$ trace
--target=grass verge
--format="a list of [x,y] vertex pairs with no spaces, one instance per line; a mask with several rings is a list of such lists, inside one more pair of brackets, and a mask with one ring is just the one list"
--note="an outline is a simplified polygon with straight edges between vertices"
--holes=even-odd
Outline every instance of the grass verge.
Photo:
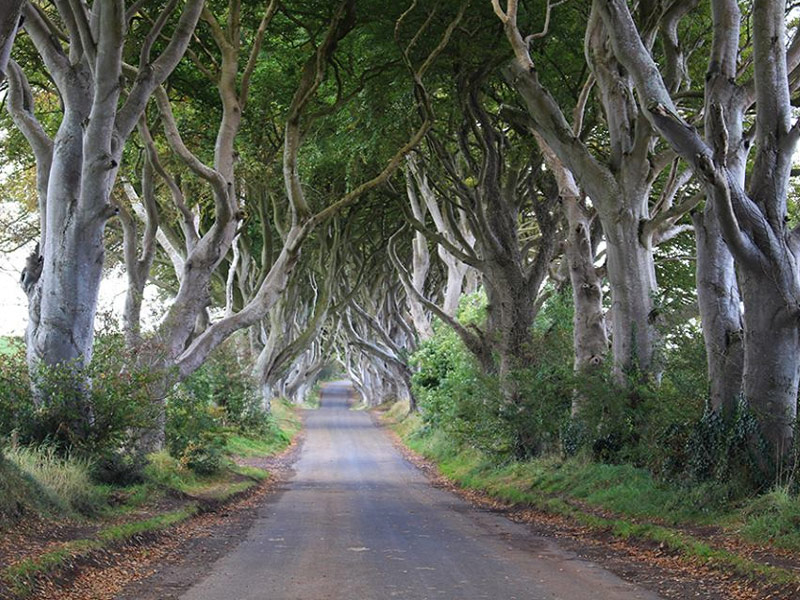
[[68,568],[77,561],[97,551],[129,542],[138,536],[155,533],[186,520],[198,512],[198,504],[193,502],[179,509],[153,517],[107,527],[99,530],[94,538],[73,540],[65,543],[56,549],[32,558],[28,558],[2,571],[2,578],[7,584],[12,594],[20,599],[32,594],[37,580]]
[[228,456],[219,472],[212,475],[198,475],[177,459],[162,451],[149,455],[143,471],[144,482],[124,487],[94,484],[91,478],[91,462],[73,457],[60,457],[47,448],[6,448],[0,455],[0,528],[20,526],[26,518],[79,525],[80,538],[46,544],[47,551],[35,551],[9,566],[0,567],[0,597],[26,598],[34,591],[37,581],[69,573],[74,566],[103,555],[105,551],[155,534],[190,518],[199,512],[213,509],[244,494],[269,477],[267,470],[246,464],[239,464],[233,459],[239,456],[248,458],[272,456],[287,448],[301,428],[300,419],[290,405],[276,401],[270,428],[257,438],[229,433],[225,449]]
[[[407,406],[397,402],[382,416],[408,447],[436,463],[441,474],[461,488],[477,491],[503,503],[517,507],[530,507],[539,511],[560,516],[597,532],[628,540],[639,540],[654,544],[693,563],[711,566],[749,578],[758,579],[775,586],[800,586],[800,575],[796,570],[768,564],[747,556],[747,544],[753,544],[796,551],[800,550],[800,503],[785,490],[779,489],[737,505],[727,504],[721,491],[712,485],[686,487],[656,481],[648,471],[627,465],[598,464],[581,458],[566,459],[551,457],[498,465],[476,449],[459,446],[443,432],[424,423],[418,414],[407,416]],[[723,535],[734,542],[723,547],[698,533],[709,525],[719,526]],[[738,545],[744,550],[741,554],[736,551]]]

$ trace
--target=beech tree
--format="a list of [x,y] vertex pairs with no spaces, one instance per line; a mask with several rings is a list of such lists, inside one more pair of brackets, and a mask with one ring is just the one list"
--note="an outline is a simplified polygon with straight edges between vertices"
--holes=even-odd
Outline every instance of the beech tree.
[[[800,65],[800,41],[796,33],[786,50],[786,2],[754,0],[752,15],[753,57],[755,66],[752,80],[740,82],[738,70],[741,13],[737,1],[713,0],[714,38],[707,69],[705,137],[680,117],[665,79],[639,33],[625,1],[594,2],[608,30],[615,54],[635,80],[639,103],[653,125],[687,161],[706,189],[719,223],[721,236],[736,261],[744,306],[744,396],[760,420],[775,457],[780,459],[791,449],[797,404],[800,348],[797,307],[800,300],[800,272],[798,268],[798,232],[787,225],[787,195],[793,155],[800,132],[797,123],[793,124],[789,74]],[[753,133],[745,133],[744,112],[755,103],[755,127]],[[753,135],[755,157],[745,190],[745,166]]]
[[[9,64],[9,111],[30,144],[36,159],[40,230],[40,241],[23,274],[22,284],[29,298],[29,320],[26,337],[29,366],[34,373],[40,365],[69,365],[74,375],[70,392],[81,403],[89,385],[81,371],[91,359],[97,298],[104,260],[103,232],[107,221],[117,213],[109,198],[122,158],[123,149],[154,91],[177,65],[188,44],[204,3],[199,0],[189,0],[174,23],[173,33],[157,58],[151,55],[155,42],[177,15],[177,1],[167,2],[137,48],[130,48],[129,24],[143,6],[139,1],[127,9],[123,0],[98,0],[93,3],[54,1],[55,13],[50,15],[36,3],[26,3],[23,8],[24,26],[56,87],[63,107],[62,121],[54,138],[50,138],[35,116],[32,91],[22,70],[13,60]],[[129,66],[122,61],[124,52],[139,54],[138,67]],[[79,409],[87,419],[88,406]]]
[[[464,327],[452,316],[420,293],[416,286],[405,285],[425,307],[454,328],[486,372],[497,372],[505,383],[511,401],[515,396],[513,376],[532,359],[527,354],[531,326],[542,301],[542,287],[547,278],[559,237],[558,190],[550,174],[540,169],[541,162],[514,143],[505,123],[487,111],[482,94],[485,72],[464,76],[458,87],[461,94],[463,122],[454,145],[432,132],[428,137],[432,157],[429,162],[441,175],[441,181],[434,184],[442,189],[443,206],[440,211],[449,225],[431,227],[411,214],[406,217],[416,230],[423,233],[457,259],[478,271],[488,299],[486,330]],[[395,253],[394,261],[402,280],[411,278]],[[460,232],[459,213],[463,214],[471,236],[465,238]]]
[[[420,158],[412,154],[408,158],[405,172],[406,184],[406,194],[413,219],[419,223],[425,223],[429,215],[436,232],[451,244],[459,244],[458,240],[463,240],[466,247],[474,247],[475,237],[470,230],[465,212],[443,201],[432,187]],[[428,239],[424,233],[416,230],[413,239],[410,277],[401,277],[411,318],[420,340],[427,339],[433,333],[431,322],[433,314],[419,297],[429,295],[426,289],[431,268],[431,254],[428,248]],[[478,273],[441,244],[435,243],[436,255],[445,267],[445,280],[442,284],[441,295],[441,312],[451,318],[455,318],[462,292],[471,293],[477,285]]]
[[[607,34],[594,2],[585,29],[586,62],[591,74],[585,88],[594,91],[607,126],[601,138],[601,149],[589,144],[579,135],[581,128],[575,125],[582,119],[586,100],[582,94],[575,106],[572,126],[551,93],[541,82],[529,48],[531,42],[549,35],[552,9],[559,3],[548,1],[542,31],[524,36],[518,25],[519,3],[515,0],[504,3],[492,0],[491,4],[503,25],[514,56],[505,73],[509,84],[516,89],[531,118],[532,126],[596,207],[607,245],[607,273],[611,289],[611,322],[614,365],[620,378],[625,372],[659,377],[660,366],[656,360],[658,338],[654,300],[657,292],[653,248],[657,243],[681,230],[678,220],[698,204],[698,199],[691,197],[674,205],[675,194],[667,193],[664,202],[650,203],[656,180],[674,164],[676,156],[672,149],[657,147],[658,135],[633,99],[634,82],[607,45]],[[648,23],[656,21],[656,2],[641,6],[640,19]],[[649,29],[649,43],[654,43],[656,30]]]

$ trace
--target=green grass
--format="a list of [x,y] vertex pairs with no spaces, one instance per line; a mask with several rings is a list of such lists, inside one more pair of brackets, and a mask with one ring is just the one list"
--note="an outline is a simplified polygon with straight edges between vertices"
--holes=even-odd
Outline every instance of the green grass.
[[50,516],[62,516],[69,512],[64,502],[54,499],[52,495],[29,474],[22,470],[14,463],[4,458],[4,454],[0,454],[0,523],[5,520],[13,521],[28,513],[32,513]]
[[579,458],[564,460],[557,457],[542,458],[523,462],[514,462],[500,466],[475,449],[459,448],[441,430],[421,433],[419,417],[413,416],[400,422],[396,429],[411,448],[436,461],[445,475],[466,486],[482,490],[492,496],[513,501],[529,501],[534,497],[564,496],[597,508],[641,519],[654,519],[667,524],[689,523],[696,524],[718,523],[731,517],[722,499],[714,500],[711,486],[686,487],[669,485],[658,481],[646,470],[627,465],[613,465],[597,463]]
[[756,542],[768,542],[777,547],[794,551],[800,551],[800,498],[796,495],[789,494],[786,488],[779,487],[750,502],[742,511],[743,518],[739,532],[745,539]]
[[627,465],[600,464],[585,459],[552,457],[498,465],[476,449],[461,447],[442,432],[424,425],[418,415],[405,416],[406,406],[394,405],[385,416],[410,448],[435,461],[443,475],[462,487],[477,490],[508,503],[530,506],[549,513],[560,515],[587,527],[611,533],[617,537],[649,540],[700,563],[712,563],[747,577],[759,576],[776,585],[799,584],[800,576],[788,570],[770,566],[713,546],[690,532],[692,526],[716,524],[747,541],[800,551],[800,500],[782,488],[740,504],[727,503],[724,486],[710,484],[691,486],[672,485],[658,481],[646,470]]
[[257,457],[270,455],[285,448],[290,440],[283,436],[273,436],[261,438],[255,438],[232,434],[226,439],[226,451],[230,454],[245,457]]
[[108,527],[99,531],[94,538],[73,540],[64,544],[58,548],[33,558],[25,559],[14,565],[0,571],[0,576],[18,598],[24,598],[32,593],[36,580],[40,577],[57,572],[71,564],[77,559],[113,545],[127,542],[138,536],[163,530],[187,519],[198,512],[198,504],[190,503],[180,509],[149,518]]
[[273,402],[271,406],[272,414],[275,420],[277,426],[287,439],[285,444],[287,447],[290,441],[302,428],[302,424],[297,414],[293,405],[286,401],[281,399]]
[[282,399],[271,402],[271,411],[272,421],[271,426],[265,434],[258,436],[243,436],[232,433],[227,436],[226,449],[229,453],[245,457],[262,456],[272,455],[288,447],[292,440],[302,427],[302,423],[293,405]]
[[255,481],[263,481],[269,477],[269,472],[265,470],[255,467],[243,465],[235,465],[231,468],[234,472],[251,479]]
[[[249,467],[240,467],[228,460],[219,474],[206,477],[199,476],[164,451],[150,454],[143,473],[145,482],[124,488],[95,484],[91,478],[91,461],[83,458],[59,456],[53,449],[45,446],[36,448],[14,446],[3,449],[0,461],[0,523],[4,520],[13,521],[25,515],[37,514],[47,518],[68,518],[79,519],[122,515],[162,494],[202,495],[206,490],[232,484],[241,487],[239,477],[244,476],[253,481],[260,481],[269,476],[264,470]],[[228,434],[226,450],[229,454],[247,457],[272,455],[286,448],[300,429],[301,423],[293,406],[278,400],[273,405],[273,424],[265,434],[258,437]],[[115,501],[112,506],[109,501],[112,497]]]
[[[16,476],[9,474],[12,479],[0,478],[0,497],[14,498],[24,507],[31,508],[46,507],[50,509],[44,512],[68,515],[98,515],[107,503],[108,495],[108,487],[94,484],[90,476],[91,465],[88,460],[72,457],[59,457],[53,448],[45,447],[40,448],[13,447],[2,450],[7,464],[6,471],[16,471]],[[19,484],[20,478],[24,479],[23,488],[24,497],[19,498],[21,490],[13,489]]]
[[165,451],[149,454],[147,465],[144,470],[145,479],[151,488],[158,488],[169,491],[189,494],[194,490],[202,487],[207,478],[203,478],[195,474],[192,470],[187,468],[177,459],[171,456]]

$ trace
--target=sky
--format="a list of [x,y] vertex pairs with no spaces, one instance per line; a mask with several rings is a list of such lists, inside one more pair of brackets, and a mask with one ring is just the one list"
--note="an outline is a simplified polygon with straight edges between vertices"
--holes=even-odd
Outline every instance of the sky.
[[[27,321],[27,299],[19,283],[21,272],[30,249],[26,248],[9,254],[0,252],[0,336],[23,336]],[[121,269],[115,269],[105,275],[101,284],[98,314],[111,312],[118,317],[122,314],[126,284],[124,274]],[[149,311],[155,302],[156,290],[151,285],[145,291],[145,305],[143,309],[144,321],[150,321]],[[145,322],[145,328],[150,323]]]
[[10,254],[0,253],[0,316],[0,336],[17,335],[22,335],[27,321],[27,300],[19,283],[21,270],[22,270],[27,252],[24,249]]

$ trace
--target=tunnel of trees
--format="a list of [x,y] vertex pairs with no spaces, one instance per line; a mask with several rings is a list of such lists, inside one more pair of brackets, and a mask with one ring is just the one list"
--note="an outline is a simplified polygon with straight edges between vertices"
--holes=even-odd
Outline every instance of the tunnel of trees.
[[[350,379],[367,404],[405,400],[429,425],[502,460],[585,453],[600,461],[633,463],[660,474],[735,479],[756,487],[794,473],[800,357],[800,226],[795,179],[800,42],[793,3],[775,0],[456,0],[448,1],[308,0],[34,0],[0,3],[0,69],[4,75],[2,249],[27,252],[19,280],[29,303],[25,338],[1,357],[0,435],[93,452],[138,453],[175,445],[176,425],[201,392],[237,423],[268,419],[273,398],[302,401],[317,381],[338,372]],[[120,315],[98,314],[100,283],[123,273],[125,305]]]

